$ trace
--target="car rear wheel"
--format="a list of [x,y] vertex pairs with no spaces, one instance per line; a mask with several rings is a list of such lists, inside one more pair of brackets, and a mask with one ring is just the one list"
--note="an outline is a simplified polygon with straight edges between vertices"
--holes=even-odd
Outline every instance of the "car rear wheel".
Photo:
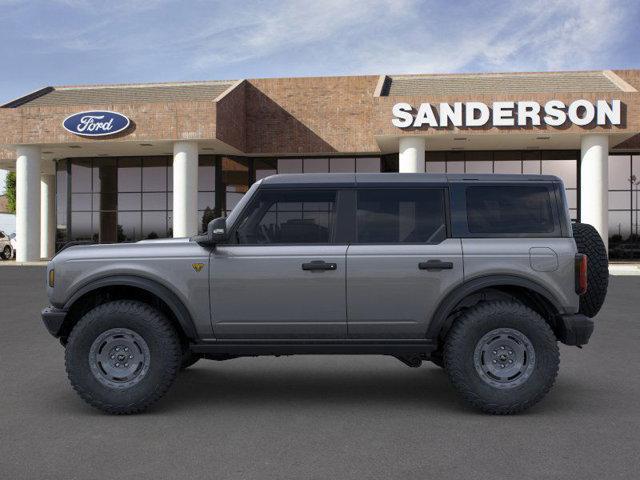
[[451,382],[468,404],[484,412],[494,414],[511,414],[523,411],[540,401],[548,392],[554,383],[559,367],[559,352],[556,339],[549,325],[536,312],[517,302],[496,301],[483,303],[471,308],[456,321],[446,338],[444,353],[444,366]]
[[142,302],[122,300],[103,304],[86,313],[73,328],[66,346],[65,361],[68,376],[73,387],[84,401],[103,411],[114,414],[128,414],[142,412],[162,397],[175,379],[182,359],[179,338],[174,328],[161,312]]

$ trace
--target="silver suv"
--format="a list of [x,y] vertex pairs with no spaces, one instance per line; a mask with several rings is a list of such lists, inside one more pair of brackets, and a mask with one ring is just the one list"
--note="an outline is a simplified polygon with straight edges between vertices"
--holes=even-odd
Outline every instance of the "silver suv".
[[244,356],[305,354],[380,354],[393,356],[412,368],[427,360],[445,369],[452,383],[468,403],[488,413],[505,414],[523,411],[540,400],[552,387],[560,365],[557,341],[579,346],[587,343],[593,330],[593,318],[605,299],[608,277],[607,256],[603,242],[593,228],[584,224],[571,224],[562,181],[551,176],[383,174],[276,175],[256,182],[228,217],[212,220],[205,235],[181,239],[147,240],[134,243],[67,247],[48,264],[47,285],[51,305],[42,314],[46,327],[66,348],[66,368],[73,388],[90,404],[109,413],[136,413],[147,408],[165,393],[179,372],[201,359],[226,360]]

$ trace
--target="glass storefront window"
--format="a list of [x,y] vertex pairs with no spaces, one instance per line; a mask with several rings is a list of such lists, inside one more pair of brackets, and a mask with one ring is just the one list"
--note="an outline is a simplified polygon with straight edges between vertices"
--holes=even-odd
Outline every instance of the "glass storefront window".
[[466,165],[465,167],[466,173],[492,173],[493,169],[493,161],[466,161]]
[[198,192],[198,210],[204,210],[208,208],[213,210],[215,205],[215,201],[214,192]]
[[446,162],[442,161],[430,161],[427,159],[425,166],[425,170],[427,173],[431,173],[436,174],[446,173]]
[[67,217],[67,199],[68,177],[67,168],[68,164],[67,160],[61,160],[56,163],[56,221],[57,225],[56,232],[56,249],[61,248],[68,240]]
[[276,174],[278,171],[278,160],[274,159],[261,159],[259,158],[254,160],[255,176],[256,181],[267,177]]
[[163,210],[167,210],[167,194],[163,192],[164,193],[144,193],[142,197],[142,210],[157,211]]
[[118,193],[118,210],[123,211],[141,210],[141,193]]
[[141,184],[142,168],[141,159],[136,157],[127,157],[119,159],[118,164],[118,173],[117,186],[118,192],[137,192],[141,191]]
[[563,181],[565,188],[577,188],[577,160],[542,160],[541,171],[543,175],[554,175],[560,177]]
[[198,191],[215,191],[215,186],[216,182],[215,177],[215,156],[199,156],[198,181]]
[[465,162],[463,161],[447,161],[446,164],[447,173],[465,173]]
[[302,164],[302,159],[286,158],[279,158],[277,162],[277,167],[278,173],[303,173]]
[[379,173],[381,170],[380,159],[377,157],[361,157],[356,159],[356,172],[363,173]]
[[501,174],[522,174],[522,162],[518,160],[509,160],[497,161],[497,159],[494,163],[494,173]]
[[522,173],[525,174],[541,174],[541,169],[540,160],[524,160],[522,163]]
[[303,165],[303,173],[325,173],[329,172],[329,158],[309,158],[304,160]]
[[610,258],[624,260],[636,260],[640,258],[640,219],[638,215],[640,204],[640,175],[636,172],[640,171],[640,155],[609,155],[609,163],[609,250]]
[[167,217],[165,212],[161,211],[148,211],[143,213],[142,218],[142,234],[143,238],[150,239],[161,238],[166,236],[167,226]]
[[127,241],[127,242],[139,240],[141,235],[141,228],[142,212],[128,212],[118,211],[117,220],[118,241],[121,242]]
[[73,159],[71,167],[71,174],[72,192],[91,192],[92,182],[92,178],[91,159]]
[[222,191],[224,195],[220,209],[221,214],[226,216],[233,208],[247,191],[249,187],[249,160],[245,158],[229,157],[221,157],[221,175]]
[[142,172],[142,190],[145,192],[165,192],[167,189],[167,159],[162,157],[151,157],[149,158],[144,158]]
[[330,159],[330,173],[351,173],[355,172],[355,158],[337,157]]

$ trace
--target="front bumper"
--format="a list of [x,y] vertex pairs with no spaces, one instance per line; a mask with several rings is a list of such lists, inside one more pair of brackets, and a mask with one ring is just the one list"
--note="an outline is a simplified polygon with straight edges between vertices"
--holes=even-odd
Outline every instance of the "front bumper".
[[563,315],[558,318],[556,333],[558,340],[567,345],[574,346],[579,346],[587,344],[594,330],[594,323],[592,319],[582,314],[572,314],[570,315]]
[[60,337],[65,318],[66,318],[67,312],[66,310],[63,310],[50,306],[42,310],[42,319],[46,327],[50,334],[57,338]]

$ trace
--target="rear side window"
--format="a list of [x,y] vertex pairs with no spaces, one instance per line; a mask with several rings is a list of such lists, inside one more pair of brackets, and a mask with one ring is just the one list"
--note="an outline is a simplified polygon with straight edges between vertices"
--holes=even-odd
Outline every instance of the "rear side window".
[[466,204],[468,228],[471,234],[528,234],[541,234],[554,232],[555,226],[549,189],[544,186],[492,186],[466,187]]
[[438,243],[446,238],[444,195],[444,189],[362,189],[357,192],[357,243]]

